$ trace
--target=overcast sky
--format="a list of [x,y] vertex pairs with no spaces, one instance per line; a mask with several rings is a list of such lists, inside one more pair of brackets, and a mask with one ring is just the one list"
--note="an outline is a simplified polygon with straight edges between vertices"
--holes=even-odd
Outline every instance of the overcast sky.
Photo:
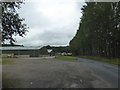
[[82,0],[35,0],[28,2],[30,1],[25,2],[25,4],[21,5],[21,9],[19,11],[21,17],[24,18],[25,18],[25,22],[29,27],[29,32],[25,33],[28,34],[23,38],[19,37],[15,37],[17,41],[17,44],[21,44],[27,46],[40,46],[49,45],[62,46],[69,45],[70,40],[72,39],[76,32],[79,24],[81,15],[82,15],[80,10],[84,2],[79,2]]

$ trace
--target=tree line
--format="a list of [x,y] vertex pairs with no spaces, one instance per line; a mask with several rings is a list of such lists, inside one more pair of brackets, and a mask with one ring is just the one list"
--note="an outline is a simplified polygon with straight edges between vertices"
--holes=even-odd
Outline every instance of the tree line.
[[117,57],[116,58],[120,57],[120,2],[86,2],[81,9],[82,13],[81,22],[80,20],[79,27],[76,34],[72,40],[71,40],[69,44],[70,44],[70,48],[74,56],[75,55],[80,55],[97,56],[101,56],[111,58]]
[[47,49],[52,49],[54,53],[64,53],[62,52],[70,53],[70,49],[69,46],[52,46],[48,45],[44,47]]
[[58,53],[70,53],[70,49],[69,46],[52,46],[48,45],[46,46],[42,46],[44,47],[40,48],[40,52],[39,50],[40,54],[45,55],[49,54],[48,53],[47,49],[52,49],[52,50],[51,54],[54,55]]

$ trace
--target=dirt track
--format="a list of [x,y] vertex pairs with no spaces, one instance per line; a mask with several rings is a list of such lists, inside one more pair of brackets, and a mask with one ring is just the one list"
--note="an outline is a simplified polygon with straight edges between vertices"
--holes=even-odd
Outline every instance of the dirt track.
[[56,60],[53,58],[49,58],[50,57],[46,58],[26,58],[13,59],[15,63],[16,64],[10,65],[3,65],[3,88],[96,88],[109,88],[113,87],[110,83],[106,81],[102,78],[94,73],[91,69],[80,62],[77,61],[71,62]]

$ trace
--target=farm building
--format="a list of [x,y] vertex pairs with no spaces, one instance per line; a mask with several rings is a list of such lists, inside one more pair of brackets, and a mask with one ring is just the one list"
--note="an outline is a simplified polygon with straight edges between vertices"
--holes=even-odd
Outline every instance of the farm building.
[[[40,49],[40,47],[22,47],[12,46],[14,47],[10,46],[11,47],[6,46],[8,47],[0,47],[0,50],[2,50],[2,56],[6,55],[10,55],[19,56],[17,57],[22,56],[35,57],[37,57],[41,55],[42,55],[42,53]],[[48,53],[45,54],[47,55]],[[47,48],[46,51],[47,52]]]

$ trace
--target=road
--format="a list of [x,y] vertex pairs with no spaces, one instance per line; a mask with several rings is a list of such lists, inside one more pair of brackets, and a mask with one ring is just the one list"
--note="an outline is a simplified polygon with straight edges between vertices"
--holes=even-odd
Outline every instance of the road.
[[97,75],[98,75],[106,81],[110,83],[112,87],[116,87],[120,86],[119,84],[118,86],[118,81],[120,81],[120,78],[118,78],[118,72],[120,72],[120,70],[119,70],[117,65],[112,65],[104,63],[102,63],[97,61],[91,60],[80,58],[78,58],[78,61],[82,63],[84,66],[88,67]]
[[0,65],[0,89],[2,89],[2,65]]
[[2,89],[2,64],[1,66],[2,59],[0,54],[0,89]]
[[2,84],[3,88],[117,88],[118,86],[118,70],[117,66],[114,66],[90,60],[83,59],[79,58],[75,61],[69,61],[71,62],[65,61],[63,61],[54,59],[54,57],[45,57],[43,58],[21,58],[13,59],[15,63],[16,64],[10,65],[3,65],[2,69],[3,75],[3,80]]

